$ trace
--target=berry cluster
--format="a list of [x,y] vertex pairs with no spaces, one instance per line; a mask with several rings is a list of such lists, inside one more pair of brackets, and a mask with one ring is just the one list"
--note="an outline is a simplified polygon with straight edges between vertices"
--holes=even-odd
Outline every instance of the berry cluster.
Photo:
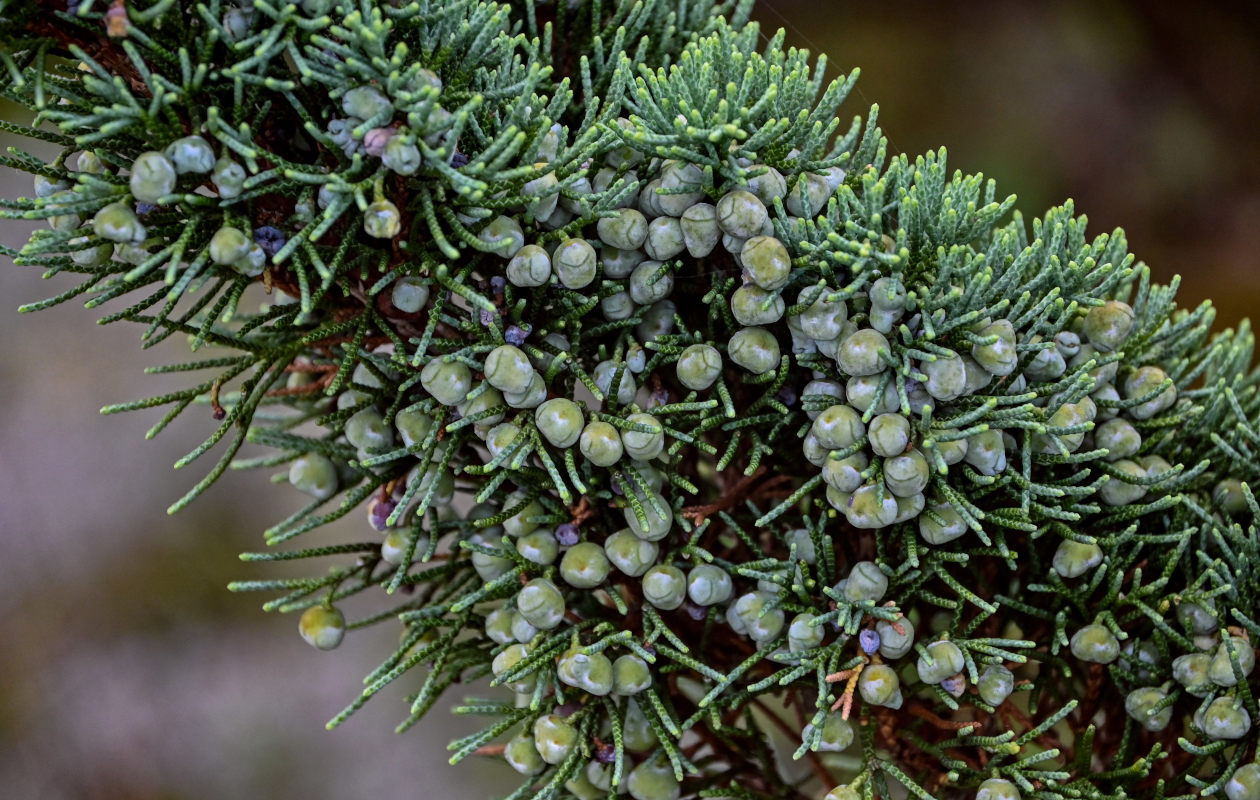
[[[133,3],[61,14],[74,33],[49,34],[28,11],[0,11],[13,54],[7,91],[59,130],[24,129],[63,148],[54,161],[5,160],[35,172],[35,198],[8,201],[4,215],[47,221],[18,259],[86,280],[37,308],[88,293],[94,306],[152,284],[152,294],[109,317],[146,323],[148,342],[178,333],[216,356],[162,369],[216,373],[186,390],[105,410],[175,405],[159,429],[186,408],[208,406],[220,426],[182,465],[226,440],[228,452],[178,508],[230,467],[276,469],[308,502],[265,534],[277,546],[351,513],[367,518],[368,540],[245,555],[246,561],[340,559],[304,578],[240,581],[233,589],[279,592],[266,609],[300,612],[299,634],[317,650],[334,650],[367,624],[397,622],[401,638],[336,724],[393,681],[413,681],[409,727],[451,686],[485,678],[500,694],[467,700],[457,712],[490,718],[483,730],[452,743],[453,760],[495,754],[523,777],[515,798],[856,798],[973,796],[978,800],[1086,800],[1224,794],[1231,800],[1260,799],[1252,675],[1260,626],[1260,507],[1249,488],[1260,476],[1260,388],[1247,329],[1210,336],[1211,306],[1182,310],[1129,254],[1121,232],[1091,238],[1069,204],[1028,223],[982,177],[948,173],[944,153],[890,157],[873,117],[841,131],[835,113],[854,77],[825,83],[822,68],[744,23],[748,4],[407,2],[209,3],[190,19]],[[107,25],[88,50],[78,44],[89,22]],[[245,310],[250,290],[271,295],[256,311]],[[791,758],[810,766],[809,779],[791,777]],[[49,64],[49,47],[74,59]]]

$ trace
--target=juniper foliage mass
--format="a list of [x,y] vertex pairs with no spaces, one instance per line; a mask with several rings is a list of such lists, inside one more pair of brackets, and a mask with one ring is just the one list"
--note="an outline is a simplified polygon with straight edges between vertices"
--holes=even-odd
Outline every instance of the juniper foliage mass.
[[[484,679],[501,689],[456,709],[485,719],[482,731],[451,743],[452,759],[504,757],[522,776],[513,798],[889,798],[1260,797],[1252,675],[1260,626],[1256,482],[1260,393],[1248,328],[1211,334],[1212,307],[1185,309],[1129,254],[1122,231],[1090,236],[1070,203],[1027,221],[989,180],[946,170],[945,152],[890,157],[872,111],[844,126],[835,114],[857,76],[826,82],[823,63],[748,24],[749,2],[470,0],[42,3],[0,0],[4,97],[34,111],[35,123],[0,128],[61,148],[49,163],[12,147],[0,162],[35,175],[34,197],[3,201],[3,217],[48,221],[13,258],[79,283],[25,311],[74,300],[144,326],[143,345],[186,336],[196,357],[151,371],[189,373],[186,390],[107,407],[105,413],[167,407],[152,435],[187,410],[222,422],[181,464],[218,457],[175,511],[232,468],[264,470],[311,498],[265,533],[271,549],[244,560],[309,562],[309,578],[241,580],[232,589],[273,593],[265,609],[300,613],[300,632],[315,648],[332,649],[366,625],[399,626],[400,639],[333,726],[395,680],[414,688],[400,730],[414,725],[445,691]],[[358,541],[304,546],[302,536],[347,515],[361,520]]]

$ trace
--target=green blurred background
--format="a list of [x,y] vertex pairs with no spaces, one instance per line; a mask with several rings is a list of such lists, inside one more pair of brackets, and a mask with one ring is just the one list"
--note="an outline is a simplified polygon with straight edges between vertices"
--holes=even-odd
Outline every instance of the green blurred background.
[[[0,612],[0,796],[8,798],[202,798],[485,797],[506,778],[506,767],[486,761],[447,768],[444,742],[466,727],[439,712],[405,736],[391,733],[404,711],[399,690],[377,699],[337,732],[322,727],[356,692],[360,678],[393,643],[396,630],[355,631],[339,651],[317,654],[297,638],[294,619],[260,613],[260,597],[227,594],[228,580],[275,574],[237,561],[239,551],[261,548],[261,530],[297,506],[298,497],[255,474],[229,474],[204,498],[174,518],[163,511],[204,473],[206,462],[175,472],[169,466],[213,429],[208,411],[195,409],[153,442],[142,438],[160,411],[100,418],[101,405],[170,391],[180,380],[143,374],[142,367],[180,359],[182,341],[141,353],[138,328],[94,326],[96,315],[73,304],[26,317],[14,309],[70,285],[5,263],[0,273]],[[1098,233],[1123,225],[1136,252],[1163,282],[1181,274],[1183,304],[1214,298],[1221,328],[1251,314],[1260,293],[1260,19],[1253,3],[1064,2],[860,3],[773,1],[758,7],[764,30],[787,27],[789,43],[828,54],[831,76],[861,65],[859,88],[840,113],[846,120],[877,101],[891,151],[915,153],[946,145],[951,166],[992,176],[1029,217],[1071,196]],[[30,194],[28,177],[0,170],[0,190],[7,196]],[[18,247],[30,226],[0,223],[0,242]],[[347,536],[364,536],[356,516]]]

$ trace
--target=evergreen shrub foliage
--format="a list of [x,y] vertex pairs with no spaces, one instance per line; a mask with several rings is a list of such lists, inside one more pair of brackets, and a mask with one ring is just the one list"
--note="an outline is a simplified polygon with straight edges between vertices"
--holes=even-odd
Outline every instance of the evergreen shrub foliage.
[[[33,110],[35,123],[0,128],[61,148],[48,162],[13,147],[0,163],[34,174],[34,196],[3,201],[3,217],[47,222],[13,258],[79,283],[25,311],[74,300],[144,326],[143,345],[185,336],[196,356],[151,371],[189,374],[186,390],[106,407],[106,413],[165,407],[152,435],[185,411],[221,420],[213,434],[179,463],[218,458],[175,511],[230,469],[260,469],[310,500],[265,532],[268,549],[244,560],[309,562],[308,577],[240,581],[232,589],[270,593],[265,609],[299,614],[301,636],[321,651],[339,647],[365,625],[397,626],[401,637],[332,726],[397,679],[414,689],[400,729],[414,725],[444,692],[487,681],[496,687],[456,708],[485,727],[451,744],[452,758],[502,757],[522,775],[513,797],[950,798],[1260,797],[1252,672],[1260,627],[1256,480],[1260,398],[1249,329],[1211,333],[1211,305],[1185,310],[1128,252],[1122,231],[1091,236],[1070,203],[1028,221],[985,178],[947,170],[945,152],[890,156],[874,111],[845,125],[835,114],[857,76],[825,81],[823,63],[748,24],[749,2],[482,0],[0,2],[4,98]],[[304,545],[303,536],[347,515],[363,530],[352,542]]]

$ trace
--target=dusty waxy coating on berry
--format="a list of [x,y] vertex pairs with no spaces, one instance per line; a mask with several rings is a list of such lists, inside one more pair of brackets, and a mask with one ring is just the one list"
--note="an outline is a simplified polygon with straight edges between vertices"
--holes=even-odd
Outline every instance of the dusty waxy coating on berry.
[[346,626],[344,617],[340,611],[334,607],[320,605],[310,607],[303,612],[299,621],[299,633],[307,643],[319,650],[332,650],[340,645],[344,637]]
[[1107,664],[1116,660],[1120,653],[1120,644],[1114,634],[1104,625],[1094,623],[1082,627],[1073,634],[1070,641],[1071,652],[1076,658],[1086,661],[1103,664]]

